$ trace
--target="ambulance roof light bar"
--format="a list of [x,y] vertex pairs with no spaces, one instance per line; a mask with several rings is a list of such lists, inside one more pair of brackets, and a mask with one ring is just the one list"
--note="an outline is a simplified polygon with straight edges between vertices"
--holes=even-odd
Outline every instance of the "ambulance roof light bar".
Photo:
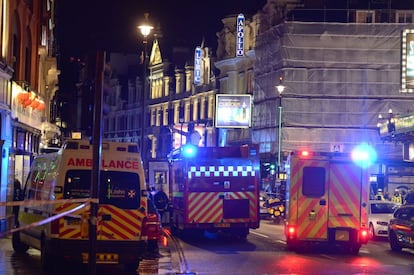
[[376,161],[377,155],[377,154],[373,147],[365,143],[359,145],[352,151],[351,156],[353,161],[363,168],[367,168]]
[[181,148],[182,150],[182,155],[187,158],[192,158],[196,156],[197,152],[197,146],[192,144],[186,144]]

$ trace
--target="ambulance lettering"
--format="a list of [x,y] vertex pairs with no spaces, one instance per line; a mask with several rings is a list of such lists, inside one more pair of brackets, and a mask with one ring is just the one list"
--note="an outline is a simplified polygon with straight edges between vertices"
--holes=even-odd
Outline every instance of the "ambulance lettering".
[[[118,168],[133,169],[137,169],[139,168],[139,164],[137,161],[133,161],[115,160],[106,161],[103,159],[101,163],[102,164],[102,168]],[[78,158],[70,158],[67,163],[68,166],[87,167],[92,167],[93,162],[92,159]]]

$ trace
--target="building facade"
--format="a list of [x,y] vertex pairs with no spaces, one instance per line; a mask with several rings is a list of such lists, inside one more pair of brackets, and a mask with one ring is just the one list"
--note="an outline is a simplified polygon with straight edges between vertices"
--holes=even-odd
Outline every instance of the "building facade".
[[[54,25],[54,0],[15,1],[3,0],[0,3],[1,15],[0,25],[1,35],[1,93],[0,105],[1,113],[1,170],[0,201],[11,201],[13,197],[13,183],[16,178],[23,184],[30,167],[33,157],[40,153],[42,142],[49,143],[43,137],[59,134],[59,128],[49,123],[49,102],[57,88],[59,72],[55,56],[53,31]],[[11,217],[11,207],[0,207],[0,219],[2,223],[2,230],[13,227],[13,221]]]
[[[113,74],[110,80],[110,91],[104,95],[104,100],[107,111],[103,119],[103,138],[115,141],[129,141],[141,144],[141,138],[144,138],[145,145],[142,153],[149,185],[154,187],[159,178],[163,178],[165,183],[168,182],[168,171],[167,155],[173,150],[188,142],[194,142],[201,146],[216,146],[216,133],[214,129],[214,113],[216,86],[210,49],[205,47],[199,49],[201,53],[200,62],[200,83],[194,84],[194,56],[190,49],[177,47],[173,49],[171,61],[163,59],[159,41],[154,39],[148,60],[148,75],[139,76],[139,71],[135,68],[142,66],[137,55],[128,55],[112,54],[109,63]],[[144,77],[148,78],[148,88],[145,95],[146,99],[142,101],[144,82]],[[143,120],[143,111],[147,112]],[[125,64],[129,64],[127,69]],[[145,102],[144,109],[142,103]]]
[[[401,88],[401,56],[402,34],[404,30],[412,28],[413,10],[388,7],[375,9],[349,7],[341,11],[324,9],[314,18],[305,13],[306,10],[284,5],[282,1],[270,1],[256,16],[258,28],[256,40],[254,72],[254,108],[252,136],[252,142],[260,144],[260,152],[267,162],[278,163],[278,154],[281,154],[281,168],[283,172],[283,162],[289,152],[304,149],[313,151],[338,152],[351,152],[358,144],[365,143],[374,147],[380,159],[402,159],[402,143],[385,143],[380,138],[377,126],[379,114],[385,116],[390,111],[401,114],[412,111],[414,97],[411,93]],[[380,164],[375,172],[382,175],[388,169]],[[285,87],[283,93],[279,94],[276,88],[280,83]],[[406,181],[414,175],[407,175]],[[325,21],[330,15],[331,21]],[[313,15],[319,12],[312,10]]]

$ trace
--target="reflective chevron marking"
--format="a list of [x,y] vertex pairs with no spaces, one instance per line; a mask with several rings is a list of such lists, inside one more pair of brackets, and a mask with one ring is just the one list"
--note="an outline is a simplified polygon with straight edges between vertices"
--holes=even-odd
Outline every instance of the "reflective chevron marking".
[[238,177],[255,176],[255,172],[252,166],[190,166],[188,173],[188,178],[197,177]]

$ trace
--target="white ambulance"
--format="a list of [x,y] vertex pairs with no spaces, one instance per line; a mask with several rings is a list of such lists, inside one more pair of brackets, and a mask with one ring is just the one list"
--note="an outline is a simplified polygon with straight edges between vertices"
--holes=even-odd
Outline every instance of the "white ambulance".
[[[92,145],[86,140],[68,140],[59,152],[40,155],[35,158],[24,187],[24,201],[19,211],[18,226],[13,235],[13,247],[16,252],[24,252],[30,247],[41,250],[41,264],[45,270],[52,269],[64,260],[87,263],[90,249],[89,234],[90,208],[91,198],[90,194],[92,174]],[[148,222],[147,199],[147,193],[142,162],[137,144],[130,143],[102,142],[102,158],[100,170],[100,182],[98,200],[96,255],[96,263],[111,264],[124,264],[129,269],[135,270],[145,250],[149,231],[155,230],[153,221]]]

